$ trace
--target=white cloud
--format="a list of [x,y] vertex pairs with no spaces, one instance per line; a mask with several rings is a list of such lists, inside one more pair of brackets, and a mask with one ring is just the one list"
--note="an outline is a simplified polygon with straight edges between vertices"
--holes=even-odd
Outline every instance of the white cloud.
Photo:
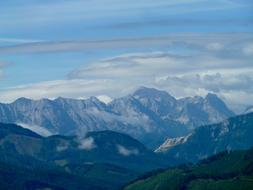
[[33,131],[38,134],[45,137],[53,135],[53,133],[46,129],[46,128],[35,125],[32,125],[23,123],[17,122],[17,126],[18,125],[22,127],[30,130]]
[[118,153],[124,156],[138,155],[139,153],[138,149],[129,149],[121,145],[117,145]]
[[84,66],[74,71],[70,74],[70,78],[73,79],[79,78],[80,79],[115,79],[119,80],[123,78],[129,80],[135,79],[146,80],[153,80],[154,77],[158,77],[166,75],[175,74],[191,73],[211,71],[213,72],[217,71],[224,70],[230,71],[236,69],[238,72],[244,69],[253,69],[251,62],[242,58],[226,58],[215,56],[203,54],[193,56],[179,55],[173,54],[166,52],[150,52],[152,53],[134,54],[129,54],[102,60],[101,61]]
[[97,147],[96,146],[94,139],[91,137],[87,137],[89,138],[79,139],[79,144],[78,148],[84,150],[91,150]]

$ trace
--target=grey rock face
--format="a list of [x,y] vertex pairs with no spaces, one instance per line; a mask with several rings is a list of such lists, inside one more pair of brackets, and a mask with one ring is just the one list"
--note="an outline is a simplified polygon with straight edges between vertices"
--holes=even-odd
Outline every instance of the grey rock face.
[[176,121],[187,126],[192,129],[199,126],[214,123],[220,122],[226,118],[234,116],[234,114],[218,96],[214,94],[208,94],[205,98],[199,97],[201,96],[189,97],[183,98],[178,100],[173,97],[164,91],[159,91],[155,89],[142,87],[132,95],[141,102],[143,106],[151,110],[162,119],[167,119],[171,120]]

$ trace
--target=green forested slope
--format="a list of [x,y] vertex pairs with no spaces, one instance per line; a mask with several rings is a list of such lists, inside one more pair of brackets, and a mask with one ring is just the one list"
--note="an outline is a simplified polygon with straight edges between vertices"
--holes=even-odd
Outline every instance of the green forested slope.
[[166,170],[155,174],[147,175],[134,182],[126,187],[125,190],[187,190],[242,190],[253,189],[253,149],[246,151],[240,151],[224,152],[211,157],[202,161],[195,165],[183,166]]

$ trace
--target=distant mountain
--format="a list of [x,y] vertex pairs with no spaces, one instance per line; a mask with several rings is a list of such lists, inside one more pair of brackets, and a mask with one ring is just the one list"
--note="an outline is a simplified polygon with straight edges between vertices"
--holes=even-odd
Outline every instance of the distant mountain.
[[[51,162],[55,162],[55,159],[64,158],[67,163],[79,162],[82,163],[107,163],[134,169],[141,171],[146,170],[159,166],[163,166],[159,157],[154,153],[146,148],[143,144],[129,136],[121,133],[110,131],[89,132],[84,136],[70,136],[70,137],[58,135],[46,137],[43,137],[27,129],[11,124],[0,124],[0,148],[7,153],[8,152],[13,151],[18,154],[31,156],[37,159]],[[144,160],[146,164],[142,166]],[[11,143],[12,148],[9,147]]]
[[[27,129],[11,124],[0,124],[0,187],[7,187],[4,189],[42,189],[48,188],[63,189],[115,189],[132,179],[136,178],[139,174],[152,169],[164,167],[168,164],[168,161],[149,150],[141,143],[127,135],[115,132],[109,131],[92,132],[88,133],[84,136],[76,137],[68,137],[59,135],[47,137],[43,137]],[[8,182],[11,175],[13,177],[11,183]],[[12,188],[16,185],[21,188]],[[38,185],[40,187],[34,188],[34,185]],[[24,173],[30,174],[24,176]]]
[[153,189],[162,190],[178,190],[180,189],[189,190],[246,190],[253,189],[253,149],[246,151],[241,151],[223,152],[209,158],[201,161],[195,165],[186,165],[178,167],[165,170],[160,170],[148,173],[141,177],[124,188],[124,190],[155,190]]
[[71,135],[93,131],[111,130],[128,134],[136,138],[150,147],[154,147],[163,142],[166,137],[176,137],[188,134],[190,130],[198,126],[217,122],[234,115],[220,99],[215,95],[209,94],[204,98],[200,97],[186,98],[177,100],[166,92],[150,88],[141,87],[131,95],[116,99],[108,104],[103,103],[94,96],[86,100],[79,100],[62,98],[58,98],[54,100],[43,99],[39,100],[33,100],[21,98],[10,104],[0,104],[0,121],[7,123],[16,123],[39,132],[43,128],[45,134],[54,134]]
[[247,149],[253,146],[253,113],[248,113],[250,114],[242,115],[230,118],[220,123],[211,125],[205,126],[200,127],[194,130],[194,132],[186,137],[179,138],[179,140],[175,139],[169,139],[164,142],[157,150],[157,152],[163,152],[169,158],[174,158],[182,162],[195,162],[199,160],[215,154],[222,151],[227,150]]
[[203,98],[198,96],[187,98],[180,99],[178,102],[178,109],[179,111],[177,117],[177,121],[179,121],[189,126],[194,129],[196,126],[207,125],[207,124],[220,122],[226,118],[234,116],[234,113],[230,110],[229,109],[221,99],[219,99],[217,95],[209,93],[205,98]]

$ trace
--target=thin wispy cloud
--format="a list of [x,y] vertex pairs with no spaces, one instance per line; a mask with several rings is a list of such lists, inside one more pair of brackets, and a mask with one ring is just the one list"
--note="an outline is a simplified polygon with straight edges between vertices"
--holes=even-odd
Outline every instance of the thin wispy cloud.
[[[246,41],[253,41],[253,36],[248,33],[241,33],[235,34],[231,33],[219,34],[191,34],[172,34],[164,36],[153,36],[138,38],[120,38],[97,40],[89,40],[67,41],[51,41],[45,42],[25,43],[9,46],[0,46],[0,54],[15,54],[44,53],[65,52],[86,51],[111,49],[128,48],[144,48],[148,46],[153,47],[168,47],[177,45],[192,47],[190,48],[214,49],[215,44],[217,49],[218,41],[222,43],[231,43],[229,44],[238,43],[243,43]],[[208,43],[209,46],[204,47],[202,42]]]
[[[114,0],[100,0],[84,1],[80,0],[66,1],[62,0],[52,1],[45,1],[41,2],[25,0],[20,4],[18,0],[13,0],[12,3],[1,3],[1,9],[0,22],[1,28],[0,37],[11,36],[39,36],[39,39],[52,40],[59,37],[61,40],[87,36],[98,38],[105,35],[110,37],[115,34],[120,35],[117,31],[118,27],[127,27],[132,29],[145,26],[156,28],[156,33],[166,33],[171,31],[178,32],[183,32],[190,31],[194,32],[208,31],[216,32],[245,30],[252,31],[252,14],[252,3],[247,1],[246,5],[244,1],[215,0],[211,1],[205,0],[187,0],[170,1],[160,0],[156,1],[144,0],[139,1],[127,0],[118,1]],[[120,32],[121,37],[125,37],[129,36],[129,30]],[[113,26],[117,26],[116,29],[109,33],[105,31]],[[149,31],[138,31],[145,35]],[[164,27],[165,25],[169,27],[166,30]],[[99,29],[94,32],[94,27]]]
[[251,25],[253,24],[253,20],[252,18],[242,19],[238,18],[234,19],[222,19],[218,18],[214,19],[204,19],[198,18],[194,19],[184,18],[165,19],[159,18],[161,19],[155,19],[147,21],[128,22],[124,22],[107,26],[100,26],[99,28],[105,27],[108,29],[134,29],[138,28],[159,27],[163,27],[161,28],[171,27],[196,26],[194,27],[204,26],[221,27],[225,24],[226,25]]
[[26,43],[33,43],[40,42],[43,40],[36,40],[28,39],[24,39],[10,38],[0,38],[0,44],[1,42],[14,43],[23,43],[21,44]]

